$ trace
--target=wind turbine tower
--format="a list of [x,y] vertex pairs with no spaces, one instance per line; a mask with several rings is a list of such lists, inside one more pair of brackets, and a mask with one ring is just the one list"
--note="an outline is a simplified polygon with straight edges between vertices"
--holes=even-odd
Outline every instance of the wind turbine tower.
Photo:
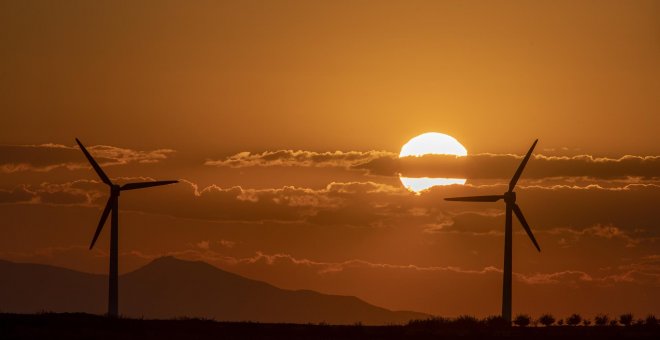
[[131,190],[176,183],[179,182],[175,180],[165,181],[156,181],[129,183],[121,185],[114,184],[109,178],[80,141],[76,137],[76,141],[84,154],[102,181],[110,187],[110,195],[89,248],[91,250],[96,242],[110,213],[112,212],[110,238],[109,286],[108,303],[108,316],[113,318],[119,316],[118,307],[118,212],[119,196],[122,191]]
[[512,215],[515,214],[537,250],[540,252],[540,248],[520,208],[516,202],[516,194],[514,191],[515,186],[523,171],[538,141],[539,140],[535,140],[510,181],[508,191],[501,195],[478,196],[460,197],[445,198],[445,200],[450,201],[483,202],[495,202],[503,198],[505,205],[505,240],[504,255],[503,278],[502,311],[502,317],[510,323],[512,319]]

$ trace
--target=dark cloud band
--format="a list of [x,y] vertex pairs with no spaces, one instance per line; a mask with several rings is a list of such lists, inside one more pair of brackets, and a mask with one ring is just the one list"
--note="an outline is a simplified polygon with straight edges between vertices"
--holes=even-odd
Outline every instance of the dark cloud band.
[[[10,173],[27,171],[42,172],[48,172],[55,169],[64,168],[71,170],[89,167],[78,147],[55,144],[43,144],[41,145],[0,145],[0,173]],[[176,151],[169,149],[161,149],[149,151],[142,151],[103,145],[96,145],[88,148],[93,155],[101,165],[105,166],[135,163],[155,163],[166,159]]]
[[[459,157],[448,155],[427,155],[420,157],[410,157],[398,158],[396,153],[384,151],[351,151],[319,152],[295,150],[279,150],[259,153],[242,152],[220,160],[207,160],[204,165],[235,168],[285,166],[290,167],[339,167],[364,171],[371,175],[388,176],[461,178],[476,179],[498,179],[509,178],[518,166],[522,156],[507,154],[481,154]],[[555,156],[535,155],[525,171],[525,178],[588,177],[603,179],[612,179],[632,177],[655,178],[660,177],[660,156],[638,156],[628,155],[618,158],[595,157],[590,155],[564,156]]]
[[[394,176],[400,174],[407,177],[436,177],[482,179],[492,179],[509,178],[514,172],[521,160],[520,156],[512,155],[481,154],[461,157],[442,155],[428,155],[420,157],[410,157],[400,158],[385,157],[352,167],[356,169],[365,170],[374,175]],[[626,156],[619,158],[598,158],[587,155],[583,155],[568,157],[562,157],[535,155],[525,170],[525,178],[582,177],[589,177],[601,179],[611,179],[631,177],[651,178],[660,177],[660,156]]]
[[277,166],[320,167],[343,167],[347,168],[352,167],[372,161],[376,159],[394,157],[395,154],[385,151],[348,151],[320,152],[297,150],[279,150],[275,151],[267,151],[259,153],[242,152],[228,157],[222,160],[207,160],[204,165],[238,168],[258,166],[262,167]]

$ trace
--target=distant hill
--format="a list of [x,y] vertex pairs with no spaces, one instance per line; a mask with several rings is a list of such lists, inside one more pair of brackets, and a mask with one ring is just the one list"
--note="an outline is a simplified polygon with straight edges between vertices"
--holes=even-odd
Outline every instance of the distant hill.
[[[124,316],[149,318],[202,317],[226,321],[250,321],[265,322],[350,324],[358,322],[370,324],[404,323],[411,319],[428,318],[426,314],[401,311],[392,311],[369,304],[355,297],[323,294],[307,290],[292,291],[278,288],[264,282],[249,279],[222,270],[203,262],[186,261],[168,257],[157,259],[136,271],[120,276],[120,312]],[[91,274],[46,265],[18,263],[0,260],[0,312],[34,313],[39,311],[105,313],[107,300],[107,276]]]

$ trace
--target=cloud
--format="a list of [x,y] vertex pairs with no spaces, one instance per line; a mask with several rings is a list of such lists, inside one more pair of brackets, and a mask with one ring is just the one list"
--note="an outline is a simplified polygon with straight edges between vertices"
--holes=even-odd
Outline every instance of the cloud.
[[56,183],[43,182],[37,185],[20,185],[10,190],[6,190],[0,189],[0,203],[17,203],[38,204],[61,205],[73,205],[94,206],[100,198],[106,195],[107,191],[107,187],[99,182],[91,180],[78,180],[70,182]]
[[570,243],[574,243],[585,237],[595,237],[607,239],[619,239],[625,241],[627,247],[634,247],[644,241],[654,241],[658,239],[657,237],[652,237],[648,235],[644,235],[643,231],[639,230],[633,231],[627,231],[615,226],[611,224],[604,225],[600,224],[596,224],[596,225],[582,229],[568,228],[554,228],[544,232],[553,235],[560,235],[564,237],[562,243],[565,246]]
[[[179,184],[140,191],[138,200],[122,200],[122,210],[160,214],[180,218],[229,223],[305,223],[322,226],[382,227],[408,225],[432,233],[462,233],[485,236],[501,235],[503,210],[500,202],[480,204],[444,201],[445,197],[495,194],[505,191],[506,185],[434,187],[417,196],[400,187],[374,182],[333,182],[322,188],[283,187],[259,189],[211,185],[201,188],[194,182],[183,180]],[[518,191],[519,203],[534,231],[561,232],[567,244],[574,243],[584,236],[624,240],[629,248],[659,236],[653,212],[660,197],[660,184],[628,184],[621,187],[605,188],[597,185],[581,186],[556,185],[551,187],[533,186],[519,186]],[[9,203],[76,205],[102,207],[107,197],[107,187],[95,180],[78,180],[64,183],[42,183],[38,185],[25,185],[0,191],[0,202]],[[132,181],[136,178],[123,178],[119,180]]]
[[195,243],[195,246],[200,249],[205,250],[210,250],[215,247],[218,246],[221,248],[232,248],[236,245],[235,241],[226,240],[224,239],[220,239],[222,240],[213,241],[209,240],[205,240]]
[[349,269],[357,269],[361,268],[391,270],[431,271],[437,271],[450,272],[462,274],[472,274],[481,275],[489,273],[497,273],[502,271],[492,266],[485,267],[480,269],[465,269],[455,266],[421,266],[413,264],[399,264],[379,263],[358,259],[352,259],[339,262],[328,262],[312,260],[304,258],[297,258],[289,254],[280,253],[268,254],[258,251],[254,256],[242,258],[231,258],[228,264],[236,265],[245,264],[251,265],[259,263],[269,265],[290,264],[312,268],[319,274],[328,274],[340,272]]
[[97,199],[103,195],[99,190],[101,186],[99,182],[84,180],[79,180],[75,181],[58,184],[49,183],[45,182],[33,188],[34,191],[38,198],[39,203],[67,205],[90,205]]
[[533,285],[546,284],[554,284],[567,283],[574,284],[578,281],[590,282],[594,281],[594,278],[586,272],[574,270],[567,270],[553,273],[537,273],[528,275],[516,274],[516,278],[522,282]]
[[[91,168],[78,146],[68,146],[56,144],[42,144],[40,145],[0,145],[0,173],[10,173],[31,171],[36,172],[47,172],[57,169],[66,169],[70,170]],[[102,166],[121,165],[132,163],[155,163],[166,159],[175,150],[167,149],[160,149],[149,151],[142,151],[103,145],[86,147],[89,151]]]
[[35,199],[35,193],[27,189],[26,186],[19,186],[10,190],[6,190],[0,189],[0,204],[5,203],[17,203],[30,202]]
[[[285,272],[308,271],[320,276],[336,275],[349,271],[353,273],[367,271],[397,272],[401,275],[441,273],[468,276],[501,275],[502,269],[495,266],[487,266],[475,268],[467,268],[455,265],[443,266],[433,266],[413,264],[402,264],[370,261],[362,259],[349,259],[341,261],[330,261],[316,260],[285,253],[268,253],[256,250],[252,256],[235,256],[225,253],[226,248],[218,248],[210,247],[211,241],[202,241],[189,248],[158,253],[147,253],[136,250],[122,251],[119,256],[129,261],[131,270],[159,257],[172,256],[184,259],[202,261],[212,264],[222,269],[226,269],[243,271],[251,267],[274,267]],[[608,286],[619,283],[631,283],[660,286],[660,255],[649,255],[637,259],[628,264],[619,266],[605,273],[590,273],[584,270],[571,269],[549,272],[535,272],[531,273],[513,272],[514,280],[529,285],[561,285],[575,287],[585,284],[594,284],[602,286]],[[91,254],[87,247],[79,245],[41,248],[30,252],[0,252],[0,257],[20,261],[55,263],[59,265],[76,258],[85,258],[88,265],[93,263],[100,267],[107,260],[108,254],[102,250],[93,250]]]
[[517,272],[516,277],[522,282],[533,285],[546,284],[563,284],[575,286],[580,282],[591,282],[603,285],[612,285],[618,283],[629,283],[646,284],[654,286],[660,286],[660,255],[652,255],[639,258],[628,264],[617,266],[612,272],[599,275],[590,274],[584,271],[578,270],[567,270],[551,273],[537,273],[524,275]]
[[160,149],[149,151],[143,151],[128,149],[102,145],[98,145],[88,148],[90,153],[95,157],[98,157],[101,161],[105,159],[104,165],[117,165],[126,164],[134,162],[139,163],[156,163],[161,161],[167,159],[168,155],[175,152],[173,149]]
[[[353,166],[354,169],[360,169],[375,175],[395,176],[399,174],[409,177],[437,177],[478,179],[505,178],[510,178],[521,161],[521,156],[506,154],[479,154],[460,157],[444,155],[427,155],[420,157],[381,157],[365,163]],[[525,178],[582,177],[606,179],[613,179],[630,177],[655,178],[660,174],[660,156],[638,156],[628,155],[618,158],[595,157],[590,155],[580,155],[568,157],[556,156],[534,155],[525,171]]]
[[[398,264],[374,262],[360,259],[351,259],[338,262],[330,262],[313,260],[305,258],[297,258],[290,254],[280,253],[268,254],[258,251],[254,256],[239,258],[215,255],[211,258],[220,259],[230,265],[252,265],[261,264],[271,266],[291,265],[305,267],[313,270],[320,275],[334,274],[348,270],[361,270],[366,269],[424,272],[442,272],[465,275],[501,274],[503,269],[492,266],[487,266],[480,268],[469,269],[458,266],[424,266],[413,264]],[[643,258],[632,264],[617,268],[618,272],[612,274],[596,275],[580,270],[564,270],[555,272],[537,273],[528,273],[514,272],[514,277],[520,282],[531,285],[540,285],[559,284],[573,286],[581,282],[592,282],[602,284],[610,284],[624,281],[645,284],[660,284],[660,260],[656,255]],[[205,255],[199,253],[199,259],[204,261]]]
[[616,281],[635,282],[641,280],[648,280],[655,283],[656,285],[660,286],[660,254],[654,254],[645,256],[638,260],[636,260],[631,263],[619,266],[617,269],[625,272],[622,274],[616,275],[612,275],[611,278]]
[[214,185],[201,189],[194,183],[187,181],[182,181],[185,185],[180,185],[174,190],[170,190],[166,196],[161,195],[152,199],[147,199],[151,204],[148,208],[160,211],[169,211],[192,218],[233,221],[262,221],[301,222],[305,220],[322,218],[318,214],[324,211],[335,211],[347,208],[350,204],[368,197],[399,195],[409,195],[404,189],[382,184],[371,182],[330,183],[325,188],[319,189],[288,187],[265,189],[250,189],[237,186],[228,188],[224,188]]
[[241,152],[221,160],[206,160],[205,165],[213,166],[239,168],[259,166],[260,167],[280,166],[289,167],[339,167],[348,168],[369,162],[375,159],[386,157],[393,157],[395,154],[385,151],[346,151],[320,152],[297,150],[279,150],[275,151],[267,151],[260,153]]
[[[364,171],[369,175],[386,176],[432,177],[482,179],[509,179],[519,164],[522,156],[511,154],[479,154],[462,157],[447,155],[427,155],[420,157],[409,157],[399,158],[396,153],[385,151],[347,151],[319,152],[299,150],[278,150],[258,153],[242,152],[220,160],[206,160],[205,165],[236,168],[281,166],[286,167],[336,167]],[[660,156],[646,156],[626,155],[618,158],[598,157],[590,155],[562,156],[551,156],[536,154],[525,170],[525,179],[582,177],[596,179],[623,179],[631,177],[647,179],[657,178],[660,171]]]
[[456,233],[486,236],[503,235],[503,223],[504,209],[497,209],[487,208],[483,210],[470,210],[454,212],[445,212],[444,215],[438,215],[437,221],[425,225],[425,232],[432,233]]
[[[656,226],[657,220],[654,216],[655,206],[660,199],[660,186],[653,184],[630,184],[622,187],[606,188],[597,185],[583,186],[555,186],[551,187],[531,186],[520,186],[517,190],[518,202],[533,230],[545,230],[570,226],[580,229],[590,227],[599,224],[604,226],[611,225],[630,231],[638,229],[648,231],[648,236],[659,235]],[[506,185],[484,187],[466,186],[450,188],[444,187],[434,188],[422,196],[433,197],[442,206],[446,212],[455,216],[453,229],[483,227],[485,223],[473,223],[474,219],[462,224],[457,223],[469,217],[456,215],[468,211],[502,208],[501,203],[441,202],[444,197],[497,194],[506,191]]]

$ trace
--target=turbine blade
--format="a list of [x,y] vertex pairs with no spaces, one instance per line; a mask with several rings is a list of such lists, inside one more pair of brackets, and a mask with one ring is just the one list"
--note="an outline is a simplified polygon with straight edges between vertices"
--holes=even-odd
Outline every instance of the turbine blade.
[[539,246],[527,222],[524,217],[520,207],[516,204],[513,205],[513,210],[518,219],[527,233],[532,242],[539,252],[541,251]]
[[526,155],[519,166],[516,172],[512,178],[509,185],[509,192],[513,191],[513,190],[525,167],[538,141],[538,139],[534,141],[534,142]]
[[178,183],[178,181],[176,180],[171,180],[167,181],[159,181],[145,182],[129,183],[122,185],[121,190],[130,190],[139,189],[156,186],[166,185],[171,184]]
[[491,195],[487,196],[475,196],[461,197],[457,197],[445,198],[446,201],[458,201],[479,202],[495,202],[503,198],[503,196],[501,195]]
[[112,183],[108,177],[103,171],[99,165],[94,159],[91,155],[86,149],[80,141],[76,138],[76,141],[80,147],[82,151],[92,166],[99,176],[103,182],[109,185],[112,185]]
[[90,246],[89,249],[91,250],[96,242],[105,223],[111,210],[112,210],[112,205],[111,203],[114,197],[110,196],[102,214],[97,228]]

